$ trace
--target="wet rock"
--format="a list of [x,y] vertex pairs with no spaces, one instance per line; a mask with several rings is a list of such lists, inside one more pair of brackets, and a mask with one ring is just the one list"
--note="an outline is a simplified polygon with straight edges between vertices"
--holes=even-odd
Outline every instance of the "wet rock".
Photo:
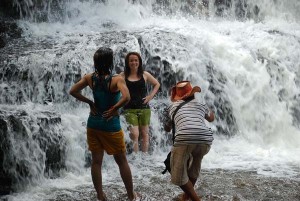
[[216,15],[219,16],[226,16],[229,12],[229,10],[232,5],[232,4],[231,0],[216,0],[214,3],[214,5],[216,9]]
[[46,111],[33,116],[22,110],[4,110],[0,114],[0,168],[0,176],[1,180],[0,187],[0,194],[7,194],[41,177],[57,178],[61,170],[65,168],[65,163],[66,141],[60,129],[61,120],[59,116],[54,113]]
[[1,36],[0,38],[0,48],[3,48],[6,44],[3,38]]
[[13,20],[11,21],[7,21],[0,17],[0,48],[1,48],[5,47],[7,43],[8,43],[12,40],[18,38],[22,37],[21,36],[22,31],[21,30]]
[[[296,103],[291,107],[291,112],[293,119],[293,125],[298,128],[300,128],[300,103],[298,102],[294,102]],[[298,100],[299,101],[300,97]]]
[[11,17],[15,19],[24,18],[31,19],[29,20],[34,20],[37,22],[43,22],[47,21],[51,18],[57,20],[57,21],[61,20],[64,15],[63,9],[65,4],[65,0],[60,0],[54,1],[49,4],[49,2],[40,0],[25,1],[21,0],[1,0],[0,3],[0,10],[2,14],[3,12],[3,16],[7,17]]
[[[175,85],[178,80],[182,80],[183,78],[183,72],[179,71],[175,73],[172,69],[172,64],[166,60],[161,59],[159,56],[152,55],[149,51],[145,45],[143,40],[142,37],[139,37],[138,40],[143,58],[144,56],[143,60],[145,63],[145,67],[143,68],[149,72],[158,80],[161,85],[158,94],[158,96],[163,97],[168,97],[168,95],[170,87]],[[156,50],[157,54],[159,51],[157,48]]]
[[[70,62],[66,67],[66,71],[62,72],[57,70],[53,71],[56,67],[54,62],[51,66],[45,66],[45,71],[40,71],[40,75],[36,75],[35,68],[24,68],[22,64],[16,64],[9,60],[10,63],[0,63],[0,80],[2,81],[3,85],[0,86],[0,103],[4,103],[9,104],[18,103],[20,104],[24,102],[29,100],[40,103],[59,102],[64,101],[69,99],[70,97],[68,93],[70,85],[79,80],[81,76],[81,72],[79,64],[74,64]],[[62,87],[58,93],[53,85],[60,83]],[[60,93],[62,89],[65,93]],[[43,88],[39,87],[43,85]]]
[[229,136],[232,136],[236,134],[238,130],[238,128],[235,117],[233,113],[233,107],[229,100],[229,99],[223,89],[224,85],[227,81],[226,77],[220,72],[217,71],[217,70],[211,62],[207,67],[208,78],[210,85],[209,84],[209,89],[213,95],[215,99],[209,101],[210,97],[206,97],[208,103],[214,102],[212,103],[214,104],[208,107],[213,108],[218,124],[216,125],[217,129],[217,134]]
[[[9,194],[12,190],[12,181],[11,176],[4,168],[1,163],[0,174],[0,178],[1,182],[0,187],[0,195],[2,195]],[[9,150],[9,145],[5,143],[7,142],[7,136],[4,134],[7,133],[7,129],[8,130],[6,121],[5,121],[2,119],[0,119],[0,148],[1,146],[0,153],[0,160],[1,162],[5,160],[5,153],[6,155],[8,148]]]
[[15,19],[19,17],[19,13],[17,9],[14,5],[14,1],[10,0],[1,0],[0,3],[0,17],[11,17],[15,18]]
[[5,33],[10,38],[20,38],[22,33],[21,27],[20,29],[17,24],[15,23],[17,22],[11,21],[3,21],[5,22],[0,22],[0,33]]

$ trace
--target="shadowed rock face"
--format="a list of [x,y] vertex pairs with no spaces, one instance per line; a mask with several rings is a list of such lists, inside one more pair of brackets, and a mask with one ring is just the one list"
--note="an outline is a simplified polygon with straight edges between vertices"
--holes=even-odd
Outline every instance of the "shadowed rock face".
[[16,19],[20,17],[19,14],[19,13],[16,7],[14,7],[13,2],[13,0],[1,0],[0,3],[0,18],[3,17],[11,17]]
[[[0,187],[0,195],[2,195],[9,194],[12,189],[11,188],[12,184],[12,180],[11,175],[8,175],[8,172],[4,170],[3,164],[1,164],[0,169],[0,178],[1,182]],[[6,152],[9,148],[9,145],[6,143],[4,142],[8,141],[7,136],[6,134],[8,129],[7,126],[6,122],[2,119],[0,119],[0,143],[1,147],[0,152],[0,161],[3,162]]]
[[4,47],[6,43],[5,42],[3,38],[1,36],[0,41],[0,48]]
[[0,3],[0,10],[3,18],[4,17],[9,17],[15,19],[26,18],[30,18],[40,22],[48,21],[51,14],[53,17],[52,13],[55,12],[59,13],[57,20],[60,20],[62,16],[64,16],[63,8],[64,6],[65,1],[63,0],[55,0],[50,2],[50,5],[48,1],[38,0],[1,0]]
[[22,37],[21,36],[22,30],[18,27],[16,23],[12,21],[8,21],[1,18],[1,15],[0,17],[0,49],[4,47],[10,41],[14,39]]
[[238,130],[237,123],[236,125],[236,120],[233,114],[233,109],[232,105],[229,100],[228,96],[224,91],[224,85],[227,81],[227,78],[220,72],[216,69],[212,63],[206,67],[208,74],[210,86],[209,84],[209,90],[214,94],[215,98],[214,100],[209,100],[206,102],[210,103],[214,103],[209,107],[214,108],[216,119],[216,121],[221,123],[216,126],[217,128],[218,133],[228,136],[232,136],[235,135]]
[[[144,65],[144,69],[149,72],[158,80],[161,85],[157,96],[162,97],[168,97],[168,93],[170,88],[175,85],[178,81],[183,79],[184,75],[181,71],[175,72],[172,69],[172,64],[166,60],[162,59],[158,56],[151,54],[145,45],[143,40],[142,37],[139,37],[138,40],[142,55],[143,55]],[[156,50],[157,54],[160,50]]]
[[[0,49],[0,81],[2,84],[0,87],[0,104],[21,104],[27,101],[44,104],[51,102],[62,102],[67,100],[71,97],[68,94],[69,86],[81,77],[81,72],[80,65],[78,61],[74,63],[71,59],[67,59],[63,67],[59,66],[61,62],[61,58],[65,51],[63,50],[54,54],[54,60],[49,62],[44,62],[41,64],[36,64],[37,59],[32,58],[32,55],[42,56],[43,52],[42,53],[43,48],[50,48],[53,44],[50,42],[46,42],[40,41],[36,47],[32,41],[26,42],[24,38],[19,39],[11,42],[13,44]],[[60,84],[60,88],[59,91],[55,90],[56,84]],[[17,61],[21,58],[27,60],[26,63]],[[36,50],[42,50],[37,52]]]
[[23,184],[30,183],[42,176],[54,178],[59,176],[59,171],[65,167],[65,152],[66,142],[58,128],[61,123],[60,117],[50,112],[42,112],[36,117],[30,116],[23,110],[17,110],[13,111],[9,110],[4,110],[0,112],[0,157],[0,177],[1,181],[0,186],[0,195],[7,194],[20,188]]

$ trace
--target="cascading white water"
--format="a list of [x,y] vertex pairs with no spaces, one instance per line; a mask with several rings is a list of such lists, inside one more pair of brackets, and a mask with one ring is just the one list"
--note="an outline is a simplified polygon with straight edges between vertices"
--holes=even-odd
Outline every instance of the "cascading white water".
[[[19,86],[17,82],[1,80],[0,88],[7,91],[12,95],[1,96],[1,108],[18,103],[15,107],[26,110],[30,116],[34,116],[31,103],[41,108],[57,112],[61,116],[62,134],[67,140],[65,166],[58,179],[46,179],[38,187],[34,186],[26,191],[9,196],[9,200],[34,200],[51,199],[54,195],[47,189],[73,189],[81,185],[91,185],[89,170],[85,168],[86,162],[85,124],[88,114],[88,108],[72,99],[67,93],[71,85],[79,76],[92,71],[92,55],[99,46],[106,45],[112,47],[117,54],[116,63],[122,64],[121,50],[144,52],[168,62],[172,71],[181,73],[183,79],[190,79],[194,85],[200,85],[203,91],[197,95],[198,99],[207,103],[219,115],[214,123],[210,124],[215,133],[215,140],[211,150],[204,160],[202,165],[204,169],[229,169],[252,170],[265,175],[285,177],[299,176],[300,160],[299,102],[300,74],[300,29],[299,18],[300,2],[296,0],[282,1],[246,1],[232,0],[225,17],[215,15],[217,8],[211,0],[207,11],[199,10],[186,14],[184,8],[188,3],[179,1],[159,1],[152,1],[131,3],[126,0],[112,0],[104,4],[97,1],[53,1],[43,6],[47,11],[48,22],[36,22],[34,13],[29,14],[31,5],[26,7],[15,0],[15,4],[22,8],[31,19],[18,20],[19,26],[23,28],[25,41],[29,44],[27,49],[16,57],[12,57],[7,60],[8,64],[15,64],[20,70],[29,71],[28,85]],[[163,168],[162,162],[170,145],[160,123],[160,104],[168,102],[168,98],[159,96],[152,101],[153,113],[151,118],[152,136],[155,140],[152,155],[145,160],[144,156],[128,157],[135,180],[142,181],[147,185],[154,185],[149,178],[159,173],[152,170]],[[111,171],[117,171],[112,158],[105,156],[103,183],[121,183],[119,176],[111,177]],[[245,17],[240,21],[235,18],[235,10],[239,2],[247,4]],[[54,12],[51,3],[59,5],[60,15]],[[35,1],[21,1],[29,5],[36,3]],[[122,126],[126,131],[126,123],[122,118]],[[254,16],[253,11],[254,7],[260,11]],[[22,94],[19,102],[16,94]],[[149,59],[146,55],[142,55],[145,61]],[[195,4],[202,4],[202,1],[194,1]]]

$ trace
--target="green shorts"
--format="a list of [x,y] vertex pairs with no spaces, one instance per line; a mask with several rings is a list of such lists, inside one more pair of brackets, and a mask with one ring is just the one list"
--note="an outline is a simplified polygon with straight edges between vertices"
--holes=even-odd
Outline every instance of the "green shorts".
[[124,115],[127,123],[131,126],[146,126],[150,124],[151,110],[147,108],[148,109],[127,109],[124,111]]

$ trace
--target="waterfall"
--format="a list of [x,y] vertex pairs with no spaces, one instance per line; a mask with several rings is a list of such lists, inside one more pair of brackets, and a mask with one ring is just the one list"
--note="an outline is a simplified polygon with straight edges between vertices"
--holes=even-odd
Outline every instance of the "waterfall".
[[78,7],[69,6],[73,4],[90,5],[99,5],[114,6],[114,8],[123,6],[128,7],[135,6],[143,17],[147,16],[147,12],[158,14],[167,14],[172,15],[180,13],[197,16],[201,18],[209,16],[222,16],[241,19],[256,19],[273,18],[289,20],[299,20],[300,16],[299,12],[300,4],[298,0],[285,0],[281,1],[275,0],[206,0],[192,0],[188,1],[176,0],[151,0],[147,1],[137,0],[75,0],[52,0],[48,1],[34,0],[13,0],[12,5],[18,11],[21,18],[26,18],[35,21],[48,21],[52,22],[57,21],[65,22],[69,19],[78,16],[82,10]]
[[[101,46],[110,46],[114,51],[115,74],[121,72],[124,67],[124,59],[127,52],[136,51],[141,53],[145,69],[157,78],[161,84],[161,90],[150,103],[152,111],[151,122],[151,158],[147,162],[137,158],[132,169],[147,181],[147,173],[140,170],[141,167],[160,167],[160,163],[171,145],[170,137],[163,129],[161,120],[163,108],[169,103],[168,92],[170,87],[180,80],[191,80],[192,84],[201,86],[202,92],[195,97],[200,101],[206,102],[216,115],[216,120],[210,124],[214,132],[215,141],[204,162],[204,168],[243,169],[249,169],[265,175],[293,177],[299,175],[300,117],[300,24],[300,2],[296,0],[211,0],[174,1],[164,0],[141,1],[137,0],[53,0],[49,1],[31,0],[13,0],[10,5],[19,12],[19,19],[15,21],[21,30],[21,36],[10,39],[4,47],[0,49],[0,156],[1,161],[0,178],[6,184],[0,188],[0,193],[23,192],[48,180],[48,185],[63,186],[65,177],[74,187],[81,182],[90,184],[88,169],[90,165],[90,155],[87,149],[85,131],[88,109],[87,105],[80,103],[68,94],[69,88],[85,74],[93,71],[92,55]],[[116,169],[111,158],[105,157],[104,170]],[[125,120],[121,116],[126,142],[130,141]],[[109,175],[105,175],[104,180],[114,182]],[[83,90],[84,94],[91,97],[90,90]]]

